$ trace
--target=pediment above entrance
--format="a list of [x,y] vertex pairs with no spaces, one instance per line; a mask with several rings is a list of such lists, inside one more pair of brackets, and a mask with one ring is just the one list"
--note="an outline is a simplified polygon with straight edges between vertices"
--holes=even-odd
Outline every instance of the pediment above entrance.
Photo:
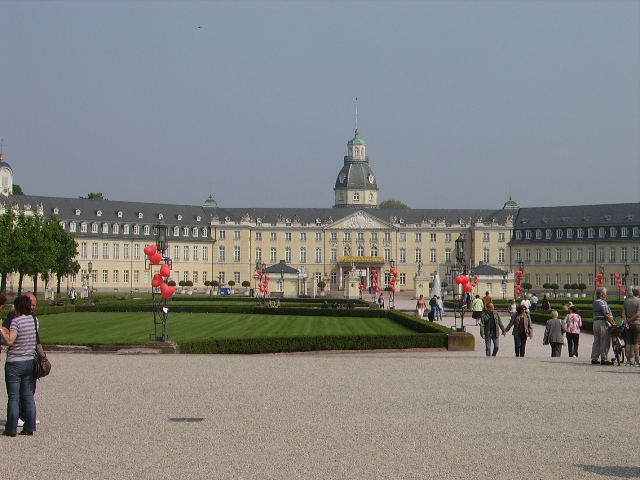
[[360,230],[381,229],[388,229],[393,227],[386,222],[381,221],[380,219],[363,211],[358,211],[336,222],[328,228],[345,229],[356,229]]

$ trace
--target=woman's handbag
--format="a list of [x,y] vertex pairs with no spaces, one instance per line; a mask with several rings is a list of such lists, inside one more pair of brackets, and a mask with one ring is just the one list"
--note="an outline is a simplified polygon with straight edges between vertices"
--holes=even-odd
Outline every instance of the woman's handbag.
[[37,341],[35,353],[35,363],[34,374],[37,380],[38,379],[46,376],[50,373],[52,366],[46,355],[42,346],[40,342],[39,334],[35,317],[34,320],[34,324],[36,328],[36,341]]

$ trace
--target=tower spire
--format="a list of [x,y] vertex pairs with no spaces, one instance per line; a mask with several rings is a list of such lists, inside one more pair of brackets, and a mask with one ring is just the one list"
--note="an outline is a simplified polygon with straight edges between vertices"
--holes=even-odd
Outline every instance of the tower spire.
[[356,125],[355,132],[355,136],[357,137],[359,133],[358,126],[358,99],[356,96],[355,114]]

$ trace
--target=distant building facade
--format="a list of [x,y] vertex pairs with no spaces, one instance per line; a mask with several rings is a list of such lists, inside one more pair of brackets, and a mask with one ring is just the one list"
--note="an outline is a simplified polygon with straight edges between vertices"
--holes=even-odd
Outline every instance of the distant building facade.
[[[68,285],[79,288],[92,262],[90,285],[99,292],[151,291],[151,272],[142,250],[155,242],[153,227],[163,221],[168,227],[170,256],[173,262],[172,281],[193,281],[195,292],[204,292],[206,281],[217,280],[223,285],[232,280],[239,286],[244,280],[256,284],[256,265],[272,266],[282,261],[299,272],[295,293],[314,295],[321,280],[333,290],[342,289],[345,276],[354,271],[360,276],[366,289],[370,286],[372,271],[377,269],[379,285],[389,286],[389,269],[394,261],[400,290],[414,290],[415,278],[439,276],[451,290],[456,238],[465,237],[465,262],[479,274],[477,292],[490,291],[495,298],[514,297],[514,273],[522,262],[525,274],[524,280],[533,284],[533,291],[542,292],[544,283],[584,283],[593,291],[596,273],[603,269],[609,285],[614,286],[615,274],[623,274],[627,264],[629,270],[628,285],[639,284],[640,208],[639,203],[566,207],[520,208],[511,198],[501,209],[378,209],[378,185],[365,150],[366,146],[357,129],[334,185],[335,203],[332,208],[223,208],[210,197],[202,206],[193,206],[23,195],[0,198],[0,214],[9,209],[56,218],[66,231],[74,235],[78,245],[79,275],[68,278]],[[13,171],[4,162],[0,162],[0,185],[13,185]],[[273,293],[286,287],[273,277],[270,288]],[[16,276],[9,276],[8,288],[17,288]]]

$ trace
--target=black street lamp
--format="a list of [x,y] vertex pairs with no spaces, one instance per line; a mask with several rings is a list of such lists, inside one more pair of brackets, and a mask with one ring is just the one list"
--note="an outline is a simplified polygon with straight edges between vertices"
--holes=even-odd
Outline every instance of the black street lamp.
[[[458,238],[454,242],[455,249],[456,265],[453,269],[458,275],[466,275],[467,271],[465,252],[466,236],[464,233],[460,233]],[[465,295],[461,294],[457,305],[460,315],[461,324],[460,329],[456,328],[457,331],[463,332],[465,331],[464,322],[464,314],[467,303],[465,300]],[[455,297],[455,289],[454,290],[454,299]],[[453,272],[451,277],[454,277]],[[454,315],[456,313],[454,308]]]
[[91,261],[89,261],[88,264],[87,284],[88,292],[88,302],[91,306],[93,304],[92,293],[91,280],[93,268],[92,269],[93,265]]
[[625,293],[626,291],[625,296],[628,296],[629,294],[627,286],[628,286],[628,276],[630,272],[630,266],[628,262],[625,262],[624,269],[624,273],[623,282]]
[[[395,309],[395,293],[394,289],[396,288],[394,284],[396,283],[392,284],[390,288],[390,292],[389,305],[390,309]],[[395,266],[396,264],[395,260],[391,259],[389,262],[390,264],[390,268],[391,272],[395,270]],[[391,278],[395,278],[392,272],[390,279]]]
[[[164,342],[168,340],[168,336],[166,332],[166,325],[169,311],[168,306],[168,298],[157,299],[157,288],[152,288],[153,309],[154,319],[154,334],[151,336],[152,340]],[[167,237],[168,227],[162,220],[158,225],[154,226],[155,245],[163,258],[163,264],[168,265],[170,269],[173,263],[166,253],[168,249],[168,242]]]

